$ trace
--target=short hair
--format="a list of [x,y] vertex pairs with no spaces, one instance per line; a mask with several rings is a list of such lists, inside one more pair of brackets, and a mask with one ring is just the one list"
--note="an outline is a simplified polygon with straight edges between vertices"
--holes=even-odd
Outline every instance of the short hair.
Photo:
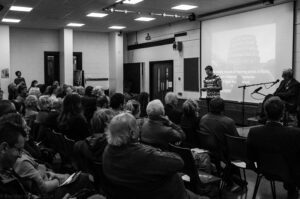
[[165,114],[164,106],[163,105],[161,101],[157,99],[156,100],[150,101],[147,106],[146,111],[148,116],[151,117],[161,116]]
[[34,95],[29,95],[25,100],[25,107],[28,108],[37,108],[38,104],[38,100],[36,96]]
[[165,97],[165,104],[171,104],[176,105],[178,103],[178,99],[176,94],[172,92],[168,92]]
[[125,98],[123,94],[119,93],[115,93],[115,95],[114,93],[110,100],[110,107],[114,109],[116,109],[120,108],[120,106],[124,104],[124,102]]
[[97,86],[93,88],[92,93],[93,96],[97,97],[105,95],[104,93],[104,89],[100,86]]
[[85,92],[85,88],[82,86],[77,86],[76,89],[76,91],[79,95],[84,96]]
[[22,74],[21,71],[20,72],[19,70],[15,72],[15,74],[17,77],[19,73]]
[[114,112],[112,110],[108,109],[100,109],[95,112],[90,122],[91,124],[91,129],[93,133],[104,133],[107,127],[111,120],[114,116]]
[[9,113],[16,112],[15,106],[14,105],[11,101],[7,100],[0,100],[0,117]]
[[45,95],[43,95],[39,97],[39,105],[41,110],[50,110],[52,103],[51,105],[51,100],[49,96]]
[[96,103],[97,107],[103,108],[106,103],[108,106],[109,102],[108,97],[105,95],[103,95],[96,98]]
[[286,76],[290,78],[293,78],[293,70],[291,69],[287,69],[283,70],[283,76]]
[[62,110],[62,106],[63,102],[62,98],[56,98],[52,103],[52,109],[54,109],[60,112]]
[[14,147],[19,141],[19,137],[24,135],[25,133],[23,128],[12,124],[10,123],[5,123],[0,125],[0,144],[4,142],[6,142],[10,147]]
[[223,112],[225,107],[224,102],[224,100],[222,98],[218,97],[211,99],[210,103],[209,104],[210,112],[213,113],[218,114],[222,112],[222,110]]
[[205,70],[208,70],[213,71],[213,67],[211,65],[207,65],[205,68]]
[[107,140],[108,144],[115,146],[120,146],[125,145],[129,143],[133,140],[132,134],[133,132],[136,137],[137,129],[137,125],[136,120],[133,115],[132,115],[128,113],[122,113],[112,118],[110,123],[109,128],[107,132]]
[[27,92],[27,88],[25,84],[23,82],[17,89],[18,94],[19,94],[23,91],[26,90]]
[[125,108],[125,109],[131,113],[131,114],[135,116],[136,115],[139,113],[140,113],[140,103],[138,101],[134,100],[130,100],[126,103]]
[[280,120],[283,115],[284,105],[283,101],[278,97],[277,96],[273,96],[266,100],[264,104],[264,108],[266,115],[268,119],[273,120],[275,121]]
[[187,117],[192,117],[196,116],[196,112],[198,111],[198,107],[199,107],[197,102],[196,101],[191,99],[187,99],[183,104],[183,114]]
[[88,96],[92,96],[92,92],[93,88],[92,86],[87,86],[85,90],[85,95]]

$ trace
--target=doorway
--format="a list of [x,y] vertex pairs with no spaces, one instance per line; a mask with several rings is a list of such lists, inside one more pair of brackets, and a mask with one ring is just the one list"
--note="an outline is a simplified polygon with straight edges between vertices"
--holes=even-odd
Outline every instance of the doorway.
[[142,81],[143,83],[143,63],[126,63],[128,64],[124,64],[123,73],[124,77],[123,82],[123,86],[124,92],[135,96],[136,95],[140,94],[141,91],[143,86]]
[[160,99],[164,104],[164,98],[167,92],[173,92],[173,60],[169,60],[169,61],[150,62],[150,98],[151,100],[156,99]]
[[60,71],[59,58],[59,52],[44,52],[44,73],[45,85],[52,85],[54,81],[56,81],[60,82],[60,76],[59,69]]

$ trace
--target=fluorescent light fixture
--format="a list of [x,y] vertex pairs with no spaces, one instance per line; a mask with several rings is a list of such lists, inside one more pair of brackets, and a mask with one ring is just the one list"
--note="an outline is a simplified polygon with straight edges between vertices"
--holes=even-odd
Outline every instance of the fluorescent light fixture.
[[189,10],[199,7],[198,6],[188,5],[183,4],[173,7],[172,8],[172,9],[181,10],[186,10],[184,11]]
[[85,25],[86,24],[78,23],[71,23],[67,24],[67,26],[72,27],[80,27]]
[[11,6],[9,10],[14,11],[27,12],[29,12],[34,8],[30,7],[16,6]]
[[[136,4],[143,1],[144,0],[126,0],[122,2],[125,4]],[[115,2],[119,2],[122,0],[118,0]]]
[[103,13],[97,13],[94,12],[90,13],[86,16],[89,17],[93,17],[102,18],[108,15],[109,14]]
[[148,22],[156,19],[152,17],[141,17],[134,19],[137,21],[143,21]]
[[125,29],[127,27],[123,26],[110,26],[109,29],[113,29],[118,30]]
[[8,18],[4,18],[3,17],[2,22],[13,23],[18,23],[22,20],[18,19]]

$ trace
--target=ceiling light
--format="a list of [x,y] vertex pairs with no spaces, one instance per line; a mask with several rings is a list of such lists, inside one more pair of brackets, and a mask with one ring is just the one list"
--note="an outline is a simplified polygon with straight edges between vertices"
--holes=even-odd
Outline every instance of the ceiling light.
[[3,17],[2,22],[13,23],[18,23],[22,20],[18,19],[6,18],[5,17],[4,19]]
[[181,10],[190,10],[196,8],[197,8],[197,6],[189,5],[182,4],[174,7],[172,7],[172,9]]
[[[128,4],[136,4],[143,1],[144,0],[126,0],[124,1],[123,2],[123,3]],[[121,0],[117,0],[116,2],[119,3],[117,2],[121,2]]]
[[91,12],[93,13],[90,13],[86,16],[89,17],[93,17],[102,18],[108,15],[109,14],[103,13],[97,13]]
[[113,29],[118,30],[125,29],[127,27],[123,26],[110,26],[109,29]]
[[14,11],[29,12],[33,9],[32,7],[28,7],[18,6],[11,6],[9,10]]
[[150,21],[155,20],[155,18],[151,17],[141,17],[134,19],[137,21],[143,21],[147,22]]
[[85,25],[86,24],[78,23],[71,23],[67,24],[67,26],[72,27],[80,27]]

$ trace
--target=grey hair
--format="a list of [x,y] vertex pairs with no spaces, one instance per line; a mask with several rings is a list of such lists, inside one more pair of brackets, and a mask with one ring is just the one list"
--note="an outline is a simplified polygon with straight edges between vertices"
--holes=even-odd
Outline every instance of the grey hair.
[[164,107],[161,101],[157,99],[155,100],[154,100],[148,103],[146,110],[147,114],[149,117],[158,116],[164,115],[165,113]]
[[136,119],[131,114],[127,113],[121,113],[113,118],[110,123],[108,131],[106,133],[107,140],[108,144],[115,146],[120,146],[125,145],[131,142],[132,140],[137,138],[137,126]]
[[168,104],[177,105],[178,99],[177,100],[177,95],[176,94],[172,92],[168,92],[165,97],[165,104]]

